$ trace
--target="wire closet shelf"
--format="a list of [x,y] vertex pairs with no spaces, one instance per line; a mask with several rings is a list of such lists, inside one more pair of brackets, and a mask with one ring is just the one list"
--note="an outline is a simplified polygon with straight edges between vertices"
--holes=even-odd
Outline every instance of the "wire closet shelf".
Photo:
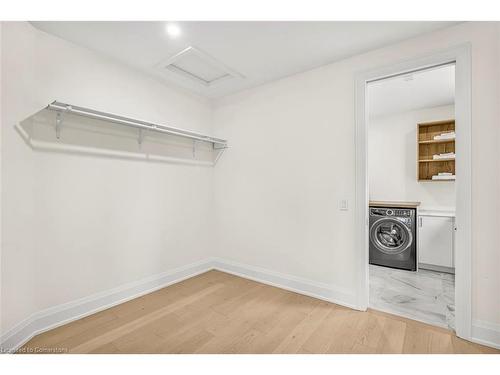
[[[58,112],[58,115],[67,113],[76,115],[110,122],[126,126],[154,132],[162,133],[208,143],[212,144],[214,149],[218,150],[227,148],[227,140],[222,139],[195,132],[145,121],[131,118],[110,113],[103,112],[91,109],[54,101],[46,107],[47,109]],[[58,122],[63,121],[59,117]]]

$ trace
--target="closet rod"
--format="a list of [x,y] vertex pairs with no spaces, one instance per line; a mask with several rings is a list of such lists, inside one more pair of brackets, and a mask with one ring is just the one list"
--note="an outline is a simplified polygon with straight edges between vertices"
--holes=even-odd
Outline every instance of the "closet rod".
[[86,117],[115,123],[131,127],[139,128],[172,135],[183,137],[210,143],[225,146],[216,149],[225,148],[227,145],[227,141],[223,139],[213,137],[194,132],[152,123],[140,120],[133,119],[109,113],[102,112],[82,107],[81,107],[55,101],[47,106],[47,109],[63,113],[68,113]]

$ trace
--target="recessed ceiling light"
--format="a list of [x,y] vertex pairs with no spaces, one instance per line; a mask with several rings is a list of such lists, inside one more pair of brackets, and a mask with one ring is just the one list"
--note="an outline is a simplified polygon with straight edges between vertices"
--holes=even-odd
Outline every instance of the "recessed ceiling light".
[[181,34],[181,30],[180,29],[177,25],[173,24],[167,24],[166,29],[166,31],[169,36],[174,38],[180,35]]

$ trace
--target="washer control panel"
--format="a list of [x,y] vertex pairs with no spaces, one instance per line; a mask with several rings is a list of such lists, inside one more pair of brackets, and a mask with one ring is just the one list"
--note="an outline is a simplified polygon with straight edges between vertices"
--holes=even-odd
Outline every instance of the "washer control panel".
[[370,207],[370,216],[390,216],[408,218],[412,217],[414,214],[414,209],[386,208]]
[[394,211],[394,215],[396,216],[405,217],[410,217],[412,212],[412,210],[406,209],[397,209]]

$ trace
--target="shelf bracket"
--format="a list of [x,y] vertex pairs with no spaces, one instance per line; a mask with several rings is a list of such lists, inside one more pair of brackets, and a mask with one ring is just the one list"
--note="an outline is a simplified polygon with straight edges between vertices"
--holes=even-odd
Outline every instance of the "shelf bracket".
[[218,161],[224,152],[228,147],[227,144],[221,145],[223,146],[219,146],[216,144],[214,142],[212,146],[214,151],[218,151],[214,161],[214,165],[216,165]]
[[144,133],[143,129],[139,129],[138,134],[138,142],[139,146],[141,146],[143,142],[144,138]]
[[69,112],[72,110],[72,106],[68,105],[61,111],[61,110],[57,112],[56,117],[56,127],[55,125],[56,137],[58,139],[60,139],[61,130],[63,123],[64,118],[63,115],[64,113]]
[[213,149],[216,150],[223,150],[229,147],[226,146],[228,145],[225,145],[218,147],[217,144],[213,143]]
[[63,122],[63,120],[61,112],[57,112],[56,117],[56,123],[55,127],[56,137],[58,139],[60,139],[60,135],[61,129]]
[[227,147],[222,147],[218,148],[214,148],[219,151],[216,156],[214,161],[214,165],[216,165],[218,161],[224,152]]

